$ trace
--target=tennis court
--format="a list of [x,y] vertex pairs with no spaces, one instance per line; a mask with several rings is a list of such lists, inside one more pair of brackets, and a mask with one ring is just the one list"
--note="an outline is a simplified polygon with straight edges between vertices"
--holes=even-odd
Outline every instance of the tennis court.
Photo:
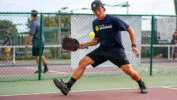
[[140,94],[138,90],[137,92],[137,89],[121,89],[107,90],[103,90],[85,91],[77,91],[69,92],[71,93],[67,96],[65,96],[60,93],[42,93],[32,94],[16,95],[12,95],[0,96],[0,99],[3,100],[39,100],[75,100],[111,100],[169,100],[175,100],[177,97],[177,86],[175,87],[157,87],[149,88],[149,93],[145,94]]
[[[78,100],[82,99],[86,100],[88,99],[97,100],[168,100],[168,99],[172,100],[176,100],[177,87],[176,85],[177,81],[176,79],[176,75],[170,75],[172,74],[161,76],[163,75],[148,76],[150,75],[142,75],[143,80],[144,80],[147,85],[149,93],[145,94],[140,94],[139,91],[138,87],[136,82],[132,81],[127,75],[123,74],[118,74],[120,75],[106,76],[97,76],[99,77],[84,76],[79,80],[77,82],[73,87],[70,93],[66,96],[62,95],[60,91],[55,87],[52,81],[52,80],[31,81],[27,81],[5,82],[1,82],[0,85],[0,100],[17,100],[25,100],[23,99],[29,100],[33,99],[36,100],[40,99],[47,100],[71,100],[69,99]],[[62,79],[65,81],[69,80],[68,79],[68,77]],[[57,78],[60,79],[59,75]]]

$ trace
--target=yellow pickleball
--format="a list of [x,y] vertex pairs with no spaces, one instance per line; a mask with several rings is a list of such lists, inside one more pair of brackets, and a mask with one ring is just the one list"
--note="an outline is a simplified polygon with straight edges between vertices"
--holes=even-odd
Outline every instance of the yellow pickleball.
[[90,32],[89,35],[90,38],[94,38],[95,37],[95,33],[94,32]]

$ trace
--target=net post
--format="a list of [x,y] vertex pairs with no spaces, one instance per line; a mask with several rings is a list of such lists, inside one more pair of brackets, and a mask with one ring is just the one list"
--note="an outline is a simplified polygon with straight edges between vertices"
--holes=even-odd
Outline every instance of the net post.
[[168,60],[170,60],[170,47],[172,47],[168,45]]
[[16,49],[14,45],[13,48],[13,64],[15,64],[15,55],[16,57],[15,53],[15,49]]
[[154,16],[152,16],[151,21],[151,46],[150,47],[151,51],[150,58],[150,76],[152,76],[152,66],[153,62],[154,50],[153,43],[154,45]]

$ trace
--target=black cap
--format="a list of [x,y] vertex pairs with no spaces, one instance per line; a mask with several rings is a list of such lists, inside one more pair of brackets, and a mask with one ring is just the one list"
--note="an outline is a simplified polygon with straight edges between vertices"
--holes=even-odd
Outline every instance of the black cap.
[[101,1],[99,0],[94,0],[91,4],[91,9],[93,10],[95,8],[103,7],[103,5]]

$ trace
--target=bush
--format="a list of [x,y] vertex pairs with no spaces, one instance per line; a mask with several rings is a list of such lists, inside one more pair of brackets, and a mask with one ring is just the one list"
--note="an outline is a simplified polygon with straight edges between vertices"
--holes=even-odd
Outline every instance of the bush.
[[150,48],[148,46],[147,48],[145,47],[141,49],[141,57],[145,58],[146,57],[150,57]]
[[62,55],[62,59],[71,59],[71,55]]
[[16,60],[34,60],[35,59],[34,56],[16,56]]
[[50,51],[52,55],[52,57],[57,58],[58,56],[58,48],[50,48]]

